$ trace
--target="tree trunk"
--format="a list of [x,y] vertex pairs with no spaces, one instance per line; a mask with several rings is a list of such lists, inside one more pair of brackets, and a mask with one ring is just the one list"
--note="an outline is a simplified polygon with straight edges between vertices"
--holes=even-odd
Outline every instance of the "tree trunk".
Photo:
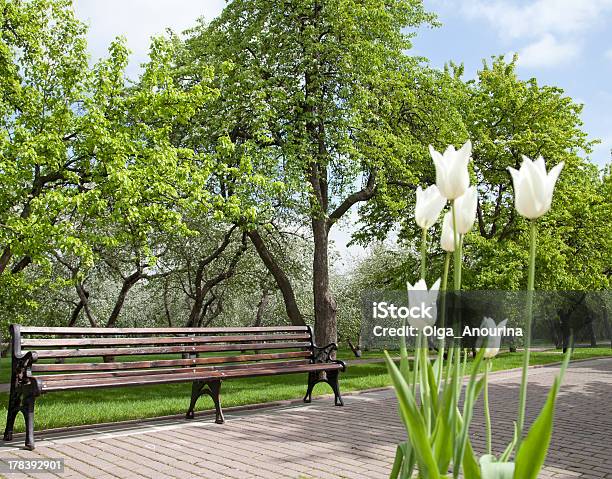
[[337,341],[337,330],[336,317],[337,305],[329,286],[328,240],[328,230],[326,220],[316,218],[312,222],[314,241],[313,278],[314,309],[315,313],[315,341],[320,346],[324,346],[330,343]]
[[262,290],[262,295],[260,300],[257,306],[257,309],[255,321],[253,325],[255,327],[260,327],[263,321],[263,317],[266,309],[269,302],[270,294],[269,290],[265,286]]
[[83,304],[83,308],[84,312],[92,327],[98,327],[97,321],[95,319],[89,307],[88,296],[89,296],[86,292],[81,282],[77,282],[75,286],[78,295],[80,300]]
[[8,265],[12,255],[11,249],[8,245],[3,251],[2,255],[0,257],[0,274],[2,274]]
[[201,321],[199,326],[204,327],[209,327],[216,318],[224,311],[223,304],[223,298],[221,297],[216,300],[216,306],[214,310],[206,317],[202,316]]
[[194,300],[187,323],[187,327],[196,327],[197,325],[202,311],[204,295],[203,295],[200,287],[196,293]]
[[163,290],[163,296],[164,310],[166,318],[168,325],[168,327],[173,327],[172,321],[169,304],[168,302],[169,282],[167,279],[164,279]]
[[113,309],[109,317],[107,322],[106,327],[112,327],[115,325],[126,299],[128,293],[133,286],[142,278],[142,274],[140,270],[138,270],[132,274],[124,279],[122,286],[117,298]]
[[252,230],[247,233],[260,257],[263,262],[274,278],[283,296],[285,306],[288,317],[292,324],[298,326],[302,326],[306,324],[297,303],[291,283],[289,279],[265,244],[257,230]]
[[[69,327],[73,327],[76,323],[80,314],[83,309],[84,305],[82,301],[79,301],[72,313],[67,326]],[[85,290],[85,295],[87,298],[90,294],[86,291]]]

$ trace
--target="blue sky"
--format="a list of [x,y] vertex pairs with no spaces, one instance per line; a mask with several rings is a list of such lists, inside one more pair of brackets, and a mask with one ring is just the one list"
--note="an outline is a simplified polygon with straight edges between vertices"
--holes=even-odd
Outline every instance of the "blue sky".
[[540,84],[554,85],[563,88],[567,94],[584,105],[583,115],[584,127],[591,137],[603,140],[590,157],[601,166],[610,162],[612,145],[612,19],[612,0],[461,0],[425,0],[426,7],[437,14],[443,25],[439,28],[421,30],[414,42],[414,51],[430,59],[434,66],[441,67],[449,60],[465,63],[467,76],[472,77],[482,64],[482,59],[501,54],[519,53],[519,76],[525,79],[535,77]]
[[[466,67],[466,76],[473,77],[482,64],[482,59],[493,55],[519,53],[519,75],[523,78],[537,77],[539,83],[559,86],[578,102],[584,103],[583,119],[585,129],[592,138],[603,140],[590,157],[600,166],[610,162],[612,145],[612,37],[610,29],[612,22],[612,0],[425,0],[426,8],[438,14],[443,27],[422,30],[414,41],[414,53],[428,57],[434,66],[441,67],[448,61],[463,62]],[[180,32],[193,25],[197,17],[214,18],[223,8],[225,0],[75,0],[77,15],[90,25],[89,36],[90,51],[94,59],[104,55],[109,42],[118,35],[124,35],[133,54],[128,73],[135,76],[138,72],[140,64],[146,61],[150,35],[161,34],[167,27]],[[351,225],[333,231],[332,238],[341,253],[342,263],[335,266],[340,270],[345,269],[365,253],[361,247],[345,248],[356,223],[356,216],[354,210],[344,224]]]

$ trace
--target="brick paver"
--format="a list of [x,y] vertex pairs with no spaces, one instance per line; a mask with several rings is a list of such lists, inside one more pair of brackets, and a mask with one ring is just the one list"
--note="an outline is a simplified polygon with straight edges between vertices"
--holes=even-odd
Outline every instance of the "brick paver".
[[[38,434],[37,449],[32,452],[20,449],[23,439],[21,434],[10,444],[0,448],[0,458],[65,457],[66,470],[60,477],[105,479],[118,478],[285,478],[316,479],[361,478],[387,478],[397,442],[404,439],[405,433],[396,413],[397,404],[392,389],[345,396],[345,408],[334,407],[331,398],[319,398],[309,405],[297,405],[227,413],[225,425],[213,424],[210,416],[201,416],[193,421],[171,419],[145,422],[138,425],[116,425],[62,433]],[[573,363],[568,371],[558,402],[553,440],[541,478],[612,478],[612,358]],[[494,448],[498,454],[510,440],[518,401],[520,371],[508,371],[491,375],[490,395],[494,432]],[[545,367],[531,369],[527,421],[531,422],[540,410],[558,367]],[[482,412],[479,405],[475,415],[472,439],[475,449],[481,451],[484,447]],[[59,476],[50,474],[35,474],[38,479]],[[8,477],[27,477],[11,473]]]

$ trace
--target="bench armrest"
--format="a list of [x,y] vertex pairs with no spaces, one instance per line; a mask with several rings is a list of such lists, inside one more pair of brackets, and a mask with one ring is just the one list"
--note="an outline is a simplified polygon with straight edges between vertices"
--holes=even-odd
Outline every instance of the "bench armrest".
[[38,360],[38,356],[36,352],[28,351],[29,352],[14,354],[12,360],[12,370],[13,378],[17,383],[21,385],[29,382],[31,377],[31,365]]
[[324,362],[334,362],[331,358],[332,353],[338,349],[337,344],[335,343],[330,343],[330,344],[320,347],[313,344],[312,358],[313,362],[317,363]]

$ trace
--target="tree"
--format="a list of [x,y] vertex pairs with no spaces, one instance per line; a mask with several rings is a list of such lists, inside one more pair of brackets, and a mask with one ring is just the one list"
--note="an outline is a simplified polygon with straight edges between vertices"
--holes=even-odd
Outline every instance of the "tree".
[[[312,278],[316,341],[324,345],[337,339],[336,304],[330,285],[328,236],[331,229],[353,206],[370,200],[381,189],[386,188],[387,179],[408,175],[415,150],[422,157],[423,118],[428,116],[428,105],[422,99],[436,95],[438,89],[419,65],[419,60],[403,54],[410,46],[410,36],[402,32],[434,21],[418,0],[313,0],[301,1],[233,0],[210,25],[201,24],[193,30],[187,42],[183,65],[197,69],[200,61],[215,66],[215,84],[220,93],[218,100],[207,112],[190,136],[199,149],[208,149],[222,137],[227,137],[235,147],[234,167],[243,168],[247,156],[249,168],[282,187],[264,191],[246,191],[258,209],[257,220],[248,224],[248,236],[283,294],[287,315],[294,324],[304,324],[304,314],[297,304],[291,280],[266,242],[264,231],[275,226],[297,225],[311,231],[313,250]],[[413,119],[413,127],[398,133],[398,114]]]
[[175,147],[170,140],[172,129],[185,123],[214,93],[203,80],[196,88],[184,88],[170,81],[169,61],[172,57],[172,42],[157,39],[152,43],[150,59],[138,84],[133,86],[125,79],[128,52],[122,40],[110,44],[109,56],[90,68],[85,39],[86,27],[76,19],[69,0],[0,0],[0,262],[0,281],[5,307],[21,298],[31,285],[22,272],[34,265],[40,274],[58,255],[78,257],[83,266],[90,267],[95,263],[94,244],[112,248],[130,241],[146,246],[148,236],[153,230],[181,231],[183,210],[210,209],[211,205],[202,186],[207,181],[210,162],[193,151]]
[[[582,107],[564,94],[560,88],[539,85],[536,79],[522,80],[516,74],[516,57],[509,62],[498,56],[489,63],[485,62],[476,79],[465,82],[460,80],[464,70],[453,64],[447,68],[455,82],[448,81],[448,98],[453,98],[449,108],[456,108],[461,117],[463,134],[452,143],[459,144],[469,138],[473,142],[472,183],[477,185],[479,196],[476,227],[466,240],[466,260],[463,282],[468,289],[521,289],[526,282],[524,266],[527,260],[528,231],[526,222],[515,213],[511,178],[507,170],[509,166],[517,168],[525,155],[534,158],[542,154],[549,168],[563,160],[565,165],[555,192],[552,210],[543,218],[539,235],[537,288],[551,290],[560,289],[573,290],[606,289],[609,285],[610,272],[605,259],[612,253],[606,231],[611,207],[610,196],[602,193],[606,179],[586,157],[590,153],[593,143],[584,131],[580,117]],[[413,193],[407,188],[388,191],[389,201],[371,203],[371,210],[363,211],[364,233],[379,227],[377,234],[362,235],[358,238],[363,240],[385,234],[395,225],[401,224],[400,237],[410,252],[414,250],[421,236],[413,220]],[[429,246],[433,256],[438,255],[439,261],[430,262],[428,274],[433,278],[441,275],[442,252],[435,241]],[[435,182],[432,161],[423,172],[421,184]],[[408,257],[405,261],[415,275],[418,265]],[[434,145],[440,150],[446,147],[443,141]],[[386,222],[379,221],[384,216],[392,218]]]

